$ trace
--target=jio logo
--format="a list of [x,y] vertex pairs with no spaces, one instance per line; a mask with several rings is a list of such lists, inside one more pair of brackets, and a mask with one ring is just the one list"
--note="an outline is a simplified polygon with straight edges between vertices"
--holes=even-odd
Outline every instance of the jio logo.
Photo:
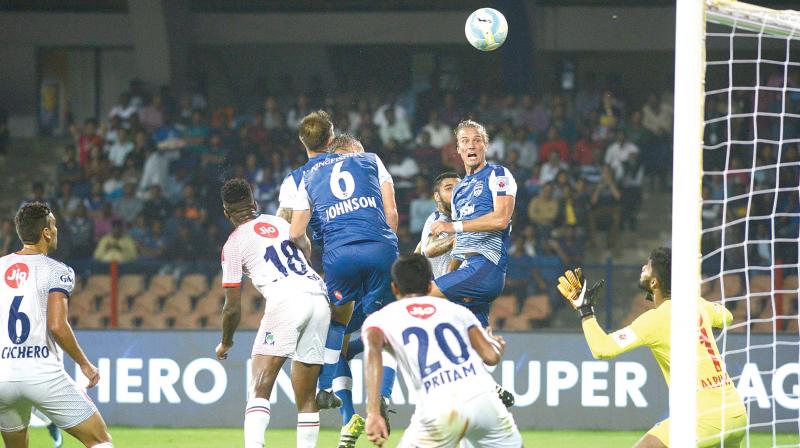
[[6,284],[10,287],[15,289],[20,287],[27,281],[29,274],[29,269],[27,265],[23,263],[17,263],[10,266],[5,272],[4,277]]
[[272,225],[268,223],[262,223],[255,224],[254,228],[255,232],[260,236],[267,238],[274,238],[278,236],[278,229]]

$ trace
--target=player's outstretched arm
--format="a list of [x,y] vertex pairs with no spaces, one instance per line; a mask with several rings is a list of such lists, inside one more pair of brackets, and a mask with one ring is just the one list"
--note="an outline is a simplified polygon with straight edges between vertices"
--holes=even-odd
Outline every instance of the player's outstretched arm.
[[290,225],[290,240],[301,249],[307,260],[311,261],[311,246],[306,233],[308,224],[311,218],[311,212],[310,208],[305,210],[293,210]]
[[731,325],[733,321],[733,315],[725,306],[720,303],[715,303],[709,302],[704,299],[701,302],[701,306],[705,307],[711,318],[711,326],[715,328],[722,328]]
[[292,217],[293,211],[289,208],[283,207],[279,207],[276,213],[277,216],[285,220],[290,223],[292,222]]
[[99,370],[89,361],[79,344],[68,320],[68,298],[63,292],[50,292],[48,295],[47,324],[48,330],[56,342],[75,362],[89,381],[88,388],[94,387],[99,382],[100,378]]
[[225,302],[223,307],[221,323],[222,329],[222,336],[220,344],[216,347],[216,355],[218,359],[227,359],[227,353],[234,344],[233,336],[241,320],[241,286],[225,288]]
[[367,417],[365,430],[370,441],[381,448],[389,436],[386,423],[380,413],[380,387],[382,380],[383,367],[382,352],[384,345],[384,337],[380,329],[373,327],[365,329],[362,336],[365,344],[365,366],[364,364],[367,399]]
[[469,329],[469,334],[470,342],[472,346],[487,365],[493,366],[499,363],[505,348],[506,343],[501,336],[494,336],[490,327],[485,330],[478,326],[474,326]]

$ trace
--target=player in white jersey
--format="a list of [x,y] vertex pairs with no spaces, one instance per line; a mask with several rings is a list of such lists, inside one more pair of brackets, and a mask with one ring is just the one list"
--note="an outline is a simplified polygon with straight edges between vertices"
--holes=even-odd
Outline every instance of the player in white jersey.
[[265,433],[270,417],[270,397],[276,378],[287,358],[292,358],[292,381],[298,413],[297,434],[297,447],[315,447],[319,433],[319,409],[315,401],[316,384],[323,361],[325,339],[330,320],[330,307],[323,281],[309,265],[301,250],[289,238],[289,224],[279,217],[259,214],[249,184],[243,179],[229,179],[222,187],[222,200],[225,215],[235,227],[222,250],[222,285],[225,289],[225,302],[222,314],[222,339],[216,350],[217,359],[225,359],[233,343],[233,336],[241,317],[241,283],[243,274],[247,275],[266,300],[265,312],[252,349],[252,379],[248,389],[248,400],[245,412],[244,427],[245,448],[263,448],[265,444]]
[[379,408],[380,399],[379,388],[382,372],[382,350],[386,348],[392,352],[416,390],[419,403],[398,447],[455,447],[462,439],[476,447],[522,447],[522,440],[513,418],[495,393],[495,382],[483,365],[497,365],[505,348],[505,340],[484,330],[475,316],[466,308],[442,299],[429,296],[434,284],[430,264],[423,255],[413,254],[399,258],[392,267],[392,288],[399,300],[370,315],[364,323],[362,334],[366,346],[365,373],[367,400],[367,414],[366,431],[370,441],[382,447],[389,435]]
[[0,284],[0,432],[7,448],[26,448],[28,444],[27,428],[29,424],[32,406],[38,408],[56,425],[76,438],[86,447],[105,448],[112,447],[111,438],[100,414],[83,389],[68,376],[63,367],[63,350],[74,360],[89,381],[88,387],[94,387],[100,379],[99,371],[88,359],[78,343],[68,320],[68,300],[74,286],[75,276],[71,268],[46,256],[49,252],[56,249],[58,243],[56,221],[49,208],[44,203],[34,202],[23,205],[15,216],[16,231],[24,245],[21,251],[0,258],[0,270],[3,274],[3,280]]
[[438,278],[454,269],[451,264],[454,259],[451,254],[456,238],[455,233],[442,233],[435,236],[431,231],[431,225],[438,221],[451,222],[451,203],[453,190],[461,178],[454,172],[446,172],[439,175],[435,180],[433,190],[437,209],[427,219],[421,233],[421,239],[416,252],[423,254],[428,258],[432,266],[434,278]]

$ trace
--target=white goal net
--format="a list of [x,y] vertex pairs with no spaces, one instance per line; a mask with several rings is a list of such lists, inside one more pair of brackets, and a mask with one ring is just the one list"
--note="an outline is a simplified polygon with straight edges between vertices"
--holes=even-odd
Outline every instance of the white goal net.
[[798,302],[798,256],[800,220],[800,59],[800,13],[767,9],[730,1],[706,1],[704,116],[702,170],[701,294],[707,299],[721,301],[734,315],[733,323],[718,334],[717,343],[731,377],[744,399],[748,412],[748,431],[743,446],[751,446],[751,432],[772,433],[772,446],[798,446],[797,434],[800,429],[800,388],[798,384],[800,349]]

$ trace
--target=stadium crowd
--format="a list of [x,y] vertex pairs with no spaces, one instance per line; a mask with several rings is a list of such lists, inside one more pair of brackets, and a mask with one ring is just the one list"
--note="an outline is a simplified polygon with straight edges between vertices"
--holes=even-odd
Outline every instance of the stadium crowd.
[[[626,102],[617,91],[597,89],[578,90],[574,95],[559,93],[467,97],[445,92],[438,101],[390,92],[360,95],[350,91],[324,97],[321,93],[268,95],[254,112],[210,104],[199,92],[175,97],[167,87],[148,95],[134,82],[102,120],[91,118],[70,127],[74,143],[64,147],[54,186],[34,181],[28,201],[45,200],[56,210],[62,238],[56,257],[65,260],[80,273],[103,272],[108,261],[120,262],[125,272],[173,274],[200,272],[213,277],[219,270],[219,253],[230,229],[222,213],[218,192],[223,179],[242,176],[252,184],[262,212],[275,213],[280,183],[290,170],[306,161],[305,152],[297,137],[297,125],[304,115],[320,107],[331,112],[337,131],[358,136],[366,150],[380,155],[394,179],[400,215],[399,239],[401,252],[413,252],[428,214],[436,208],[431,195],[431,180],[442,171],[463,172],[463,164],[456,151],[452,128],[467,116],[486,124],[491,137],[486,157],[509,168],[519,185],[506,291],[522,304],[530,295],[544,295],[559,303],[551,285],[562,269],[583,264],[589,249],[608,256],[618,253],[620,230],[635,230],[646,179],[656,189],[668,189],[672,111],[670,93],[652,94],[640,108]],[[0,230],[0,248],[4,254],[18,247],[10,220]],[[537,314],[540,326],[548,323],[550,304],[544,304],[545,311]]]

